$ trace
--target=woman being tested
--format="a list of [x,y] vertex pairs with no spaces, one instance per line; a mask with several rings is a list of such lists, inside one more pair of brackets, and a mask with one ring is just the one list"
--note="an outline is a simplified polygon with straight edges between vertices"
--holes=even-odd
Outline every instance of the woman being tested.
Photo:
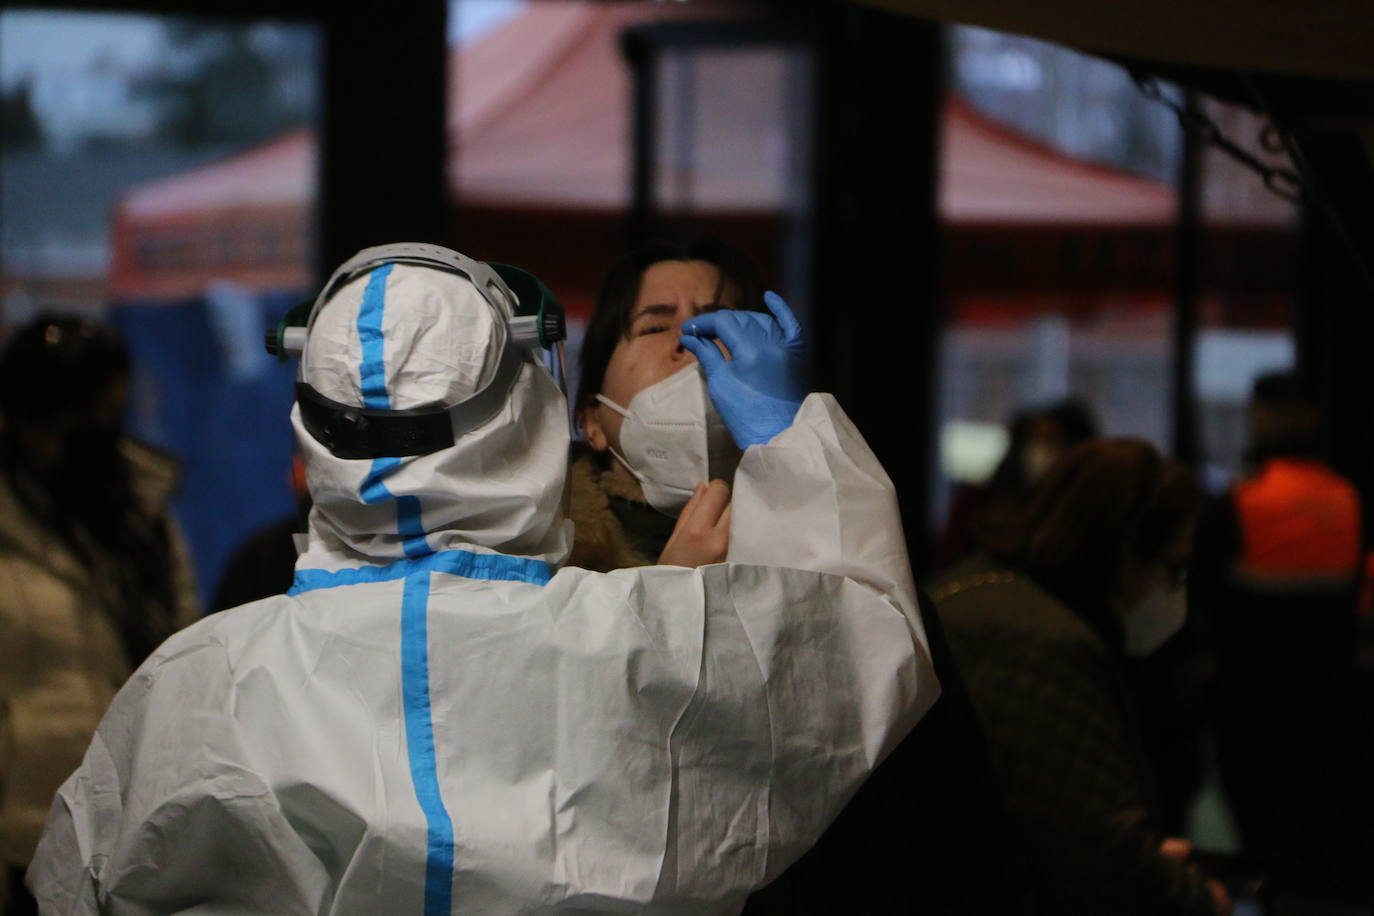
[[[570,564],[603,571],[657,564],[697,567],[724,561],[744,536],[786,541],[781,532],[744,529],[732,524],[732,490],[738,486],[736,471],[750,443],[732,438],[733,425],[717,411],[710,380],[719,355],[712,341],[694,338],[688,329],[710,323],[747,325],[763,318],[780,300],[766,293],[755,265],[740,250],[709,236],[683,244],[654,243],[635,250],[609,271],[596,302],[583,344],[577,418],[587,440],[573,449],[571,508],[577,529]],[[972,914],[1026,912],[1029,887],[988,770],[982,736],[940,632],[925,607],[920,616],[943,691],[939,702],[868,782],[808,856],[747,902],[745,916],[775,913],[797,916],[843,912]],[[751,408],[769,406],[751,398]],[[805,563],[801,554],[786,562]]]

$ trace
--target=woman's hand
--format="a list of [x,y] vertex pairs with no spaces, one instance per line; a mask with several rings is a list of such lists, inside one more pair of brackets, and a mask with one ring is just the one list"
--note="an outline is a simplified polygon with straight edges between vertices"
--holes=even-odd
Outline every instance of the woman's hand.
[[707,484],[698,484],[694,493],[680,514],[673,532],[659,559],[660,565],[696,567],[725,561],[728,549],[731,511],[731,493],[728,485],[722,480],[716,479]]

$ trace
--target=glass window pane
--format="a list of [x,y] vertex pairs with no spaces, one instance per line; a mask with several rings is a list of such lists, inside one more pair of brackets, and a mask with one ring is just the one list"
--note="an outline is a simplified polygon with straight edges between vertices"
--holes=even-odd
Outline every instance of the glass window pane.
[[[746,5],[723,3],[588,3],[569,0],[450,0],[452,75],[450,98],[450,188],[454,198],[454,246],[474,256],[515,261],[539,274],[563,300],[568,313],[572,362],[601,277],[631,245],[633,78],[620,43],[627,30],[662,22],[717,21],[749,13]],[[796,224],[808,208],[796,195],[807,193],[805,150],[809,149],[809,60],[804,53],[777,45],[666,47],[655,61],[655,204],[662,234],[711,232],[747,251],[805,319],[804,266]]]
[[[1180,137],[1170,112],[1146,98],[1121,68],[1050,44],[978,29],[951,29],[951,95],[942,124],[940,208],[946,239],[942,290],[947,319],[941,352],[938,415],[942,435],[971,424],[1003,426],[1018,412],[1073,398],[1086,404],[1103,434],[1145,437],[1166,451],[1171,445],[1171,368],[1174,228],[1178,206],[1173,180]],[[956,475],[935,480],[932,524],[943,526],[955,486],[981,483],[990,471],[989,462],[954,461],[942,455],[942,463]]]
[[[1294,368],[1295,350],[1293,332],[1298,286],[1299,211],[1296,204],[1266,187],[1259,174],[1216,148],[1208,148],[1201,157],[1203,294],[1199,311],[1199,330],[1194,360],[1202,465],[1209,487],[1219,490],[1243,472],[1248,436],[1246,408],[1254,380],[1263,373]],[[1229,139],[1272,166],[1292,170],[1292,163],[1267,140],[1265,120],[1242,108],[1204,98],[1201,109]]]
[[6,330],[44,311],[78,312],[109,321],[123,333],[133,354],[135,377],[129,412],[130,431],[183,460],[184,483],[176,507],[192,546],[202,595],[208,603],[229,553],[254,529],[296,511],[288,479],[292,446],[288,420],[294,371],[263,352],[263,334],[313,283],[317,29],[298,23],[56,11],[37,8],[0,12],[0,81],[4,120],[0,158],[0,296]]

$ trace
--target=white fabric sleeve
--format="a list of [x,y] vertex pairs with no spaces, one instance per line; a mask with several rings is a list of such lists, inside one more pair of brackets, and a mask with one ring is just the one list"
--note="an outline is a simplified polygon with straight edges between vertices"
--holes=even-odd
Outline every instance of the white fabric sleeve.
[[782,567],[841,575],[867,586],[891,602],[909,621],[915,638],[926,647],[895,489],[870,448],[831,395],[814,393],[805,399],[792,425],[765,444],[747,448],[734,480],[730,545],[727,558],[730,563]]
[[[703,604],[701,666],[695,694],[675,725],[671,743],[675,773],[673,844],[665,858],[663,887],[690,897],[754,867],[756,886],[774,878],[814,843],[861,783],[940,695],[919,615],[893,486],[859,434],[828,394],[808,397],[792,426],[765,445],[748,448],[735,479],[731,540],[727,563],[697,569]],[[730,842],[710,833],[724,810],[734,828]]]
[[81,914],[103,912],[178,912],[190,906],[220,914],[316,914],[327,891],[327,876],[318,860],[286,820],[267,786],[252,769],[229,705],[227,664],[222,646],[201,643],[169,657],[160,652],[137,672],[112,703],[80,767],[58,791],[27,878],[43,914]]

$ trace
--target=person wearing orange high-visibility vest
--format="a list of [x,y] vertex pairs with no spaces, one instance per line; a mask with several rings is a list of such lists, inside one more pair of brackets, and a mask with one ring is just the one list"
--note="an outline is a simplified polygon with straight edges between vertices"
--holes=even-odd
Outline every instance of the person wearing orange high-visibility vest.
[[1362,517],[1356,488],[1318,457],[1319,406],[1294,375],[1276,372],[1255,381],[1250,409],[1249,472],[1218,499],[1200,528],[1193,577],[1193,606],[1205,617],[1216,665],[1212,691],[1219,774],[1247,852],[1258,855],[1280,874],[1308,873],[1321,848],[1323,793],[1331,791],[1330,767],[1344,726],[1339,713],[1353,668],[1356,625],[1355,595],[1361,564]]

